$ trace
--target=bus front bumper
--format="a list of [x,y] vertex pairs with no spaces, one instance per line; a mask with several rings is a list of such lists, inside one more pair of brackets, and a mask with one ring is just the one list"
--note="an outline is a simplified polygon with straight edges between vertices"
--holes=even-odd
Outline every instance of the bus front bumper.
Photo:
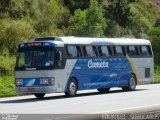
[[53,86],[47,86],[33,87],[25,87],[19,86],[21,87],[16,87],[16,92],[19,93],[45,93],[58,92],[62,92],[62,91],[57,89],[57,87]]

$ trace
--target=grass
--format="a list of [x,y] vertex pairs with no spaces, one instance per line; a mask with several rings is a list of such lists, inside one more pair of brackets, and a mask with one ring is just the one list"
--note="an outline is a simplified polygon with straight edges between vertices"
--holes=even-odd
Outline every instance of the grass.
[[156,65],[155,65],[154,78],[154,82],[156,83],[160,83],[160,66]]
[[15,80],[14,76],[0,76],[0,97],[13,96],[17,95],[15,90],[15,86],[14,81]]

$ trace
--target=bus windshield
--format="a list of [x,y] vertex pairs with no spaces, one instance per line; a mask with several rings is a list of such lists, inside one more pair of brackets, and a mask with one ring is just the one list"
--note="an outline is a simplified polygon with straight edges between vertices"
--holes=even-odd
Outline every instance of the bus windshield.
[[54,48],[52,47],[29,47],[27,48],[20,48],[18,49],[18,53],[16,65],[16,68],[43,68],[50,67],[52,66],[53,68],[54,62]]

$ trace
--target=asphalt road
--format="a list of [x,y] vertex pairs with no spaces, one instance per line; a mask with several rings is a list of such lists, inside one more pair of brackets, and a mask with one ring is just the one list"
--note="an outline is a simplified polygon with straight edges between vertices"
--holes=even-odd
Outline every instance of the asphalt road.
[[7,113],[12,114],[50,114],[45,116],[45,115],[40,116],[39,120],[40,120],[40,118],[44,120],[43,116],[44,117],[49,120],[49,119],[53,118],[53,114],[57,119],[68,118],[68,116],[79,116],[83,115],[85,119],[84,115],[89,114],[94,114],[92,115],[99,114],[121,113],[131,113],[141,111],[139,112],[143,112],[154,111],[155,112],[160,110],[160,84],[151,84],[149,85],[143,85],[137,86],[137,87],[136,91],[130,92],[124,92],[119,88],[114,88],[108,93],[104,94],[100,94],[95,90],[80,91],[76,97],[69,98],[67,97],[62,93],[55,93],[46,95],[44,99],[40,100],[36,99],[33,95],[14,97],[0,98],[0,114],[4,114],[3,115]]

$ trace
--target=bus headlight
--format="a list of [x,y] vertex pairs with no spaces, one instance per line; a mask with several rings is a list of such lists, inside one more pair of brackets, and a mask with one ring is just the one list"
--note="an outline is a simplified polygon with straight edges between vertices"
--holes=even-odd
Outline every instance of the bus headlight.
[[48,79],[40,79],[40,84],[48,84]]
[[23,85],[23,79],[16,79],[16,85]]
[[50,78],[48,81],[48,83],[53,85],[54,83],[55,85],[55,79],[54,78]]
[[53,78],[42,78],[44,79],[40,79],[40,84],[46,85],[51,84],[52,86],[55,82],[55,79]]

